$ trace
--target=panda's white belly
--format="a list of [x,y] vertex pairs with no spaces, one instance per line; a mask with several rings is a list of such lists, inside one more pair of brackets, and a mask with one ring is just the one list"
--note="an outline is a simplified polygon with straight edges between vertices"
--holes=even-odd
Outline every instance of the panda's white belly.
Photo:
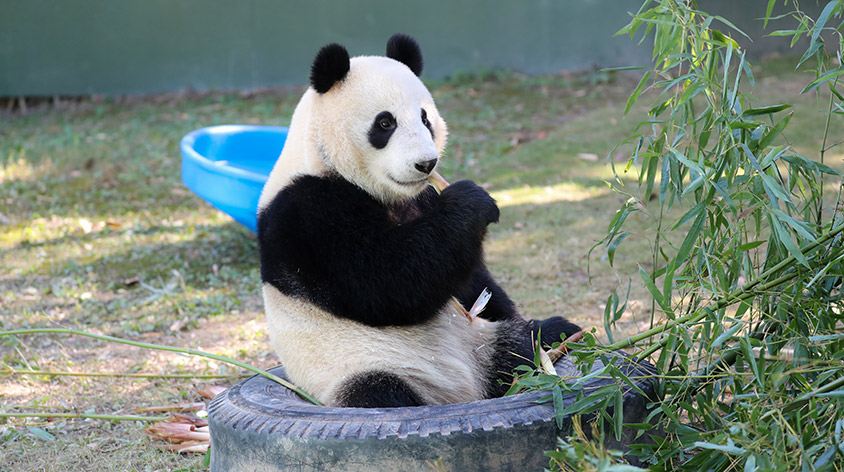
[[479,318],[471,322],[447,307],[430,321],[422,325],[402,327],[372,327],[333,315],[309,303],[285,295],[266,282],[262,288],[271,344],[279,356],[291,380],[314,395],[322,402],[329,405],[334,404],[338,392],[345,380],[358,373],[374,370],[391,372],[403,378],[428,404],[439,404],[472,401],[484,398],[497,324]]

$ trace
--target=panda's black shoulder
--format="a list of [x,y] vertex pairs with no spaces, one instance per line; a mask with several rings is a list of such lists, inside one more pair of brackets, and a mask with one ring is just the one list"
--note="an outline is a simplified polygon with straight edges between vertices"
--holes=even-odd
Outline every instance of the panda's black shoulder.
[[384,211],[376,201],[360,188],[341,178],[333,176],[299,176],[280,191],[258,214],[258,241],[262,280],[271,283],[284,294],[315,299],[320,286],[320,275],[325,264],[323,250],[335,246],[343,237],[338,236],[351,234],[362,225],[381,225],[386,219]]
[[259,239],[263,232],[276,225],[287,225],[295,221],[298,225],[305,222],[323,222],[330,219],[338,223],[345,219],[358,218],[365,215],[371,216],[382,211],[378,202],[360,188],[340,177],[332,175],[324,176],[303,175],[296,178],[288,185],[282,189],[258,215],[258,229]]
[[316,204],[325,204],[325,202],[361,202],[374,203],[374,199],[362,189],[339,176],[332,174],[323,176],[305,175],[297,177],[277,194],[274,200],[286,201],[301,205]]

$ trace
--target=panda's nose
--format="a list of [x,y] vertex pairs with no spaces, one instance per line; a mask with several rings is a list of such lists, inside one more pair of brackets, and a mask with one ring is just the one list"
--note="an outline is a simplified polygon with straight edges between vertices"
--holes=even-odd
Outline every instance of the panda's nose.
[[414,166],[417,170],[425,174],[429,174],[432,172],[438,161],[438,158],[432,159],[415,163]]

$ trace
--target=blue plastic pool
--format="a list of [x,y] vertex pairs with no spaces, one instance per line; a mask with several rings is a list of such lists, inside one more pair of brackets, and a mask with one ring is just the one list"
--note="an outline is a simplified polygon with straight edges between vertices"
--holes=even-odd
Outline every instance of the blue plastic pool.
[[199,129],[188,134],[181,140],[182,166],[182,180],[190,190],[252,231],[256,231],[256,213],[260,193],[284,145],[287,135],[287,128],[266,126],[238,125],[223,125]]

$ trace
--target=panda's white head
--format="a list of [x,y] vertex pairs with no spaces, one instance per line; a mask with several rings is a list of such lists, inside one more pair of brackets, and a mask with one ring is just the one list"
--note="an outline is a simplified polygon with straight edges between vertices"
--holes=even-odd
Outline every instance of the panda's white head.
[[386,56],[361,56],[350,59],[345,47],[331,43],[320,50],[313,63],[310,77],[312,98],[310,112],[310,139],[315,141],[320,155],[328,167],[385,203],[399,202],[415,196],[425,189],[427,176],[435,169],[446,143],[447,128],[436,107],[430,93],[419,78],[422,68],[422,56],[418,44],[408,36],[397,34],[388,40]]

